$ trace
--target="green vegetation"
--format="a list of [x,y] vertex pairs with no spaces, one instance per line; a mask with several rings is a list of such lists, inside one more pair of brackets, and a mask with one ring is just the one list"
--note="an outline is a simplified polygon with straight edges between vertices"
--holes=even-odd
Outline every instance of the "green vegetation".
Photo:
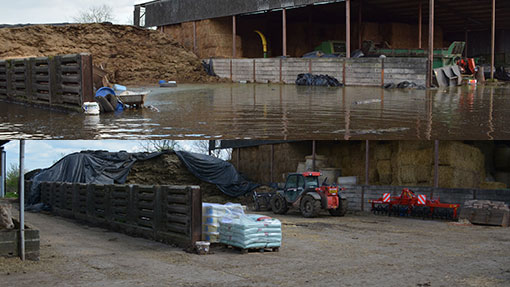
[[18,193],[19,175],[19,169],[16,165],[12,164],[11,164],[9,169],[7,170],[6,177],[6,194],[16,194]]
[[5,196],[5,198],[18,198],[18,193],[11,192],[7,192]]

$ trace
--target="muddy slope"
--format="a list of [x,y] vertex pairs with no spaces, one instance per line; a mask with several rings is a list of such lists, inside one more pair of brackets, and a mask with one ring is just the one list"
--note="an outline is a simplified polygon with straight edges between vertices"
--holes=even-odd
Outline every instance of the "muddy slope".
[[203,69],[200,61],[195,54],[185,49],[170,36],[157,31],[137,28],[132,26],[104,24],[72,24],[60,26],[39,25],[16,28],[0,28],[0,59],[21,57],[46,56],[87,52],[92,54],[95,65],[103,65],[108,72],[110,81],[122,84],[155,84],[161,79],[183,82],[205,82],[216,81],[215,77],[208,76]]

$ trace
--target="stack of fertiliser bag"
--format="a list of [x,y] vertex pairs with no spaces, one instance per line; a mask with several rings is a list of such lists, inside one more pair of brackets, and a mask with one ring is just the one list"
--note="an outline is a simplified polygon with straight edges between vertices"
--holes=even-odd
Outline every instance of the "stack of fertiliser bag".
[[224,205],[220,204],[208,203],[202,203],[202,241],[208,241],[212,243],[216,243],[220,242],[220,238],[219,229],[221,219],[228,214],[233,214],[240,213],[244,214],[244,207],[240,204],[228,203]]
[[220,235],[220,243],[237,247],[243,249],[279,248],[281,245],[282,236],[281,227],[281,223],[278,219],[274,219],[263,215],[236,213],[229,213],[221,219],[219,231]]

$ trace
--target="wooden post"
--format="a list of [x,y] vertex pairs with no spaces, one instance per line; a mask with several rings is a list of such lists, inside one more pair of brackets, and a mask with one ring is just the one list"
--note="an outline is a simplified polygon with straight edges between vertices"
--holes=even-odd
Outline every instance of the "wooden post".
[[191,232],[191,246],[193,247],[197,241],[201,241],[202,229],[202,196],[201,191],[199,187],[194,187],[189,190],[191,194],[191,222],[190,226]]
[[232,46],[233,51],[232,52],[233,58],[236,58],[236,16],[232,16],[232,30],[233,48]]
[[439,169],[439,140],[435,140],[434,145],[435,145],[434,150],[434,187],[437,188],[438,188],[439,184],[438,180],[439,172],[438,167]]
[[282,54],[283,52],[282,56],[287,56],[287,25],[286,12],[286,8],[283,8],[282,13],[282,50],[283,48]]
[[359,2],[358,17],[358,48],[361,49],[362,47],[362,12],[363,0],[359,0],[360,4]]
[[423,23],[422,16],[422,1],[420,0],[419,2],[419,6],[418,27],[418,48],[421,49],[422,47],[422,21]]
[[369,158],[369,148],[370,150],[369,140],[366,140],[366,146],[365,163],[365,185],[369,185],[369,163],[370,165]]
[[193,51],[196,55],[197,51],[197,28],[196,21],[193,21]]
[[273,182],[274,180],[274,144],[271,144],[271,149],[270,166],[270,182]]
[[80,107],[85,102],[94,102],[93,79],[93,72],[92,55],[88,54],[80,54],[81,70],[81,100]]
[[240,149],[238,146],[237,150],[237,154],[236,165],[237,170],[240,170]]
[[468,56],[468,30],[465,30],[465,44],[464,57],[467,58]]
[[312,142],[312,171],[315,171],[316,167],[316,142],[314,139]]
[[345,1],[346,5],[346,46],[346,58],[350,58],[350,47],[351,43],[350,34],[350,8],[351,0],[347,0]]
[[433,63],[434,57],[433,53],[434,45],[434,10],[435,6],[434,4],[434,0],[429,0],[429,29],[428,50],[428,58],[427,79],[427,86],[429,89],[432,85],[433,73]]
[[491,41],[491,80],[494,80],[494,75],[495,57],[495,36],[496,30],[495,24],[496,14],[496,0],[492,0],[492,22]]

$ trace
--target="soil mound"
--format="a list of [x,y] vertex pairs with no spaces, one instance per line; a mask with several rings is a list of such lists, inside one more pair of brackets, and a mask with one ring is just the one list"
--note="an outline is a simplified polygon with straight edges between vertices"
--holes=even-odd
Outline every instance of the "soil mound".
[[224,194],[213,184],[202,181],[196,177],[188,170],[175,153],[168,153],[152,159],[143,161],[137,161],[132,167],[127,179],[126,184],[143,184],[154,185],[158,184],[163,185],[197,185],[201,187],[203,201],[206,202],[225,203],[230,202],[239,202],[240,199],[230,197]]
[[18,28],[0,28],[0,59],[39,56],[50,56],[62,54],[91,53],[95,65],[102,65],[108,73],[110,82],[129,85],[138,84],[155,84],[159,80],[175,80],[181,82],[206,82],[217,81],[216,77],[208,76],[202,66],[200,59],[193,53],[185,49],[169,35],[157,31],[139,28],[132,26],[105,24],[71,24],[62,26],[42,25],[37,25]]

